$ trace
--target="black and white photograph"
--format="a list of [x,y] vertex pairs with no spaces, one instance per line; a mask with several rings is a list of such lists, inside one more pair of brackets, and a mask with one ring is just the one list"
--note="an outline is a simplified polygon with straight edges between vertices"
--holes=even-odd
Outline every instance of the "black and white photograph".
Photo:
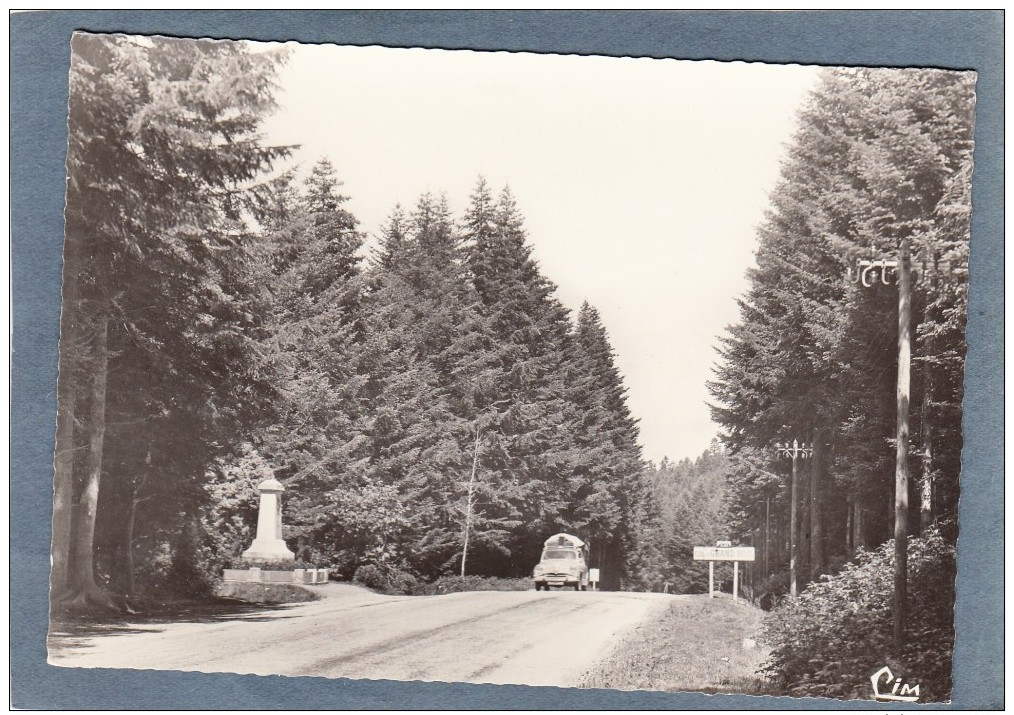
[[951,701],[977,72],[923,67],[857,67],[222,40],[76,32],[70,46],[65,223],[56,425],[48,662],[53,666],[865,700],[887,705]]

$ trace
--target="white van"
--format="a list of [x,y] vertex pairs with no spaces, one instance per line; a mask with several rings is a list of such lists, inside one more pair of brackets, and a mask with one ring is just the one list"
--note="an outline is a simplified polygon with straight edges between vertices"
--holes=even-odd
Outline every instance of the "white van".
[[588,545],[577,536],[561,533],[553,536],[545,541],[541,560],[532,573],[536,591],[555,587],[572,587],[576,590],[586,590],[589,582],[588,557]]

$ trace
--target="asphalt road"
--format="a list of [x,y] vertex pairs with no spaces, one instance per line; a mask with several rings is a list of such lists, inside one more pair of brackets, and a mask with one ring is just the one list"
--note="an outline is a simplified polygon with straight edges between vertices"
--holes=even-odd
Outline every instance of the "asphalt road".
[[557,591],[545,592],[476,592],[427,597],[380,596],[351,585],[329,584],[324,601],[255,611],[226,620],[120,625],[105,632],[51,639],[49,663],[70,667],[100,667],[309,676],[565,686],[575,685],[583,672],[608,653],[620,635],[642,621],[649,621],[656,610],[675,597],[656,594]]

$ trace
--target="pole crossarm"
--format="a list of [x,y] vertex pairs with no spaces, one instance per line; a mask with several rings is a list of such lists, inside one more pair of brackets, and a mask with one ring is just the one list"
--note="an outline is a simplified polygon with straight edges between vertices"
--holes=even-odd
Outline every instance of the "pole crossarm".
[[[872,287],[878,282],[884,285],[898,284],[900,280],[899,261],[893,258],[871,258],[855,261],[855,269],[850,263],[846,268],[846,278],[851,282],[860,284],[867,288]],[[939,276],[954,276],[959,277],[967,273],[967,268],[948,259],[942,259],[924,252],[919,257],[910,257],[907,268],[915,281],[922,284],[933,281]]]
[[783,443],[776,443],[775,447],[777,455],[781,457],[785,457],[794,459],[799,458],[806,458],[812,456],[813,450],[813,446],[805,443],[799,443],[798,440],[794,440],[791,444],[787,442]]

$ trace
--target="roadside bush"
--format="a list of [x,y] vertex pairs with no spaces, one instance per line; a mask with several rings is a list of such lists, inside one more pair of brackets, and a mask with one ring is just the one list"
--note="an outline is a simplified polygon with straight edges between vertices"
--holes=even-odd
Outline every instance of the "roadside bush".
[[950,697],[955,565],[954,548],[935,531],[924,537],[909,540],[909,560],[907,644],[900,654],[892,653],[892,617],[894,544],[891,540],[872,552],[863,552],[837,574],[813,583],[795,599],[787,599],[766,616],[762,638],[773,649],[762,671],[769,677],[776,692],[797,696],[873,699],[869,677],[886,664],[906,682],[920,685],[920,701],[943,701]]
[[390,584],[389,591],[396,594],[413,595],[419,590],[420,582],[416,577],[409,573],[395,569],[392,570],[390,577]]
[[353,578],[354,581],[366,587],[374,590],[383,591],[387,589],[390,584],[383,570],[374,564],[365,564],[356,569]]
[[353,577],[353,581],[378,592],[396,595],[439,595],[453,593],[475,591],[527,591],[533,588],[531,580],[526,578],[506,578],[475,576],[443,576],[430,583],[422,582],[411,574],[389,565],[375,564],[366,564],[357,568]]
[[419,581],[415,576],[388,565],[366,564],[357,568],[353,577],[354,581],[366,587],[383,593],[411,595],[419,591]]
[[770,611],[779,604],[789,592],[790,574],[786,571],[782,572],[777,572],[762,580],[755,589],[755,598],[758,606],[766,611]]
[[471,576],[443,576],[431,583],[424,585],[420,591],[420,595],[434,595],[472,591],[527,591],[533,588],[531,580],[526,578],[506,578]]

